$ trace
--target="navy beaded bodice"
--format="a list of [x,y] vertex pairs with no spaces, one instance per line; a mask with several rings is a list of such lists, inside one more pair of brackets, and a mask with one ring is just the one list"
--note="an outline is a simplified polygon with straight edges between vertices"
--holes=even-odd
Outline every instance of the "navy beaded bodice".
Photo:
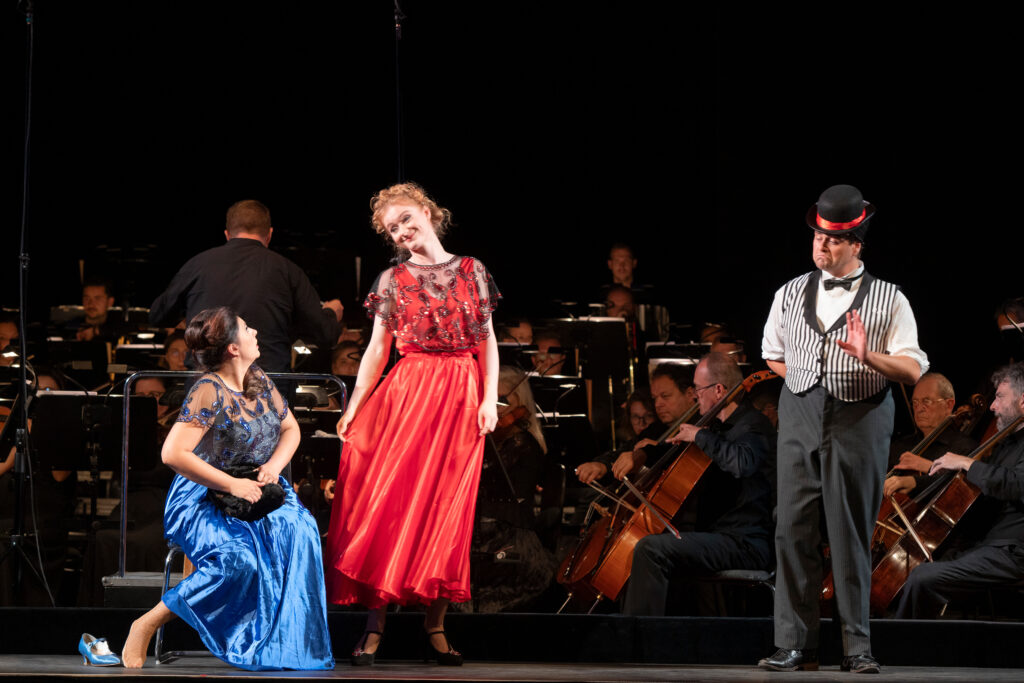
[[248,399],[242,393],[230,390],[216,374],[210,373],[200,378],[190,391],[183,403],[177,420],[208,428],[192,453],[220,470],[231,465],[251,464],[256,467],[268,461],[276,448],[281,433],[281,422],[287,414],[287,405],[269,379],[263,374],[264,388],[255,399]]

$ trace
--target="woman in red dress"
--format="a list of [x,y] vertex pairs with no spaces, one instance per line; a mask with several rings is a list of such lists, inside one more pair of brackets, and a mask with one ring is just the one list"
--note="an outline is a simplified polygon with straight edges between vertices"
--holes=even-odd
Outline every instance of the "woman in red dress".
[[[460,665],[463,657],[450,646],[442,626],[449,602],[469,601],[469,553],[484,438],[496,425],[498,354],[490,314],[500,296],[488,272],[478,260],[446,253],[440,241],[451,216],[413,183],[404,183],[380,191],[371,202],[374,228],[390,240],[405,260],[380,274],[364,304],[375,319],[371,339],[363,356],[348,407],[338,423],[337,432],[344,442],[325,555],[328,600],[338,604],[360,603],[370,609],[366,629],[352,656],[352,664],[371,664],[381,638],[388,604],[426,603],[425,636],[439,664]],[[393,338],[402,357],[379,387],[374,390],[387,359]]]

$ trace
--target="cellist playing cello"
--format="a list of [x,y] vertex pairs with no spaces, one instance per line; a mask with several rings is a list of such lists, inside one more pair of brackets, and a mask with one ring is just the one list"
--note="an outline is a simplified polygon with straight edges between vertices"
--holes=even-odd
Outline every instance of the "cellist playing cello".
[[951,425],[941,432],[919,456],[910,451],[923,439],[927,437],[952,415],[955,404],[955,393],[952,385],[944,375],[936,372],[927,372],[915,386],[912,397],[913,418],[917,429],[914,433],[893,440],[890,450],[890,468],[895,468],[895,472],[884,481],[884,495],[889,496],[898,492],[912,496],[926,487],[935,477],[927,473],[936,458],[948,452],[963,454],[971,453],[977,445],[977,441]]
[[658,443],[659,437],[667,427],[685,415],[695,404],[697,397],[694,387],[692,372],[686,366],[670,363],[660,363],[650,375],[652,397],[657,418],[632,439],[627,442],[617,451],[608,451],[598,456],[596,460],[580,464],[575,471],[581,483],[588,485],[604,477],[610,472],[618,479],[644,464],[649,457],[653,461],[670,447]]
[[[982,495],[970,512],[974,524],[985,520],[988,530],[979,542],[938,561],[922,564],[912,571],[904,587],[895,616],[899,618],[934,618],[951,596],[959,592],[996,587],[1024,580],[1024,433],[1020,428],[1001,441],[987,459],[978,460],[948,452],[934,461],[930,474],[946,471],[965,471],[967,481],[979,488]],[[991,377],[996,393],[991,408],[1000,431],[1024,413],[1024,363],[1015,363],[999,370]]]
[[[684,423],[676,435],[667,440],[672,443],[692,442],[711,459],[712,464],[701,478],[696,491],[695,519],[692,528],[679,528],[681,539],[667,532],[645,536],[636,544],[623,612],[630,615],[664,615],[670,583],[674,576],[714,572],[727,569],[769,569],[772,557],[772,492],[774,480],[774,431],[769,419],[744,400],[724,406],[706,428]],[[699,411],[703,417],[744,378],[736,362],[728,353],[712,352],[703,357],[696,368],[694,376]]]
[[813,231],[812,258],[817,269],[791,280],[777,291],[764,332],[762,354],[771,369],[786,378],[779,402],[778,499],[776,537],[777,573],[774,621],[777,652],[759,662],[761,668],[777,671],[816,670],[823,566],[819,509],[824,509],[834,572],[838,613],[842,624],[843,656],[840,669],[857,673],[878,673],[881,667],[871,654],[869,611],[871,575],[870,540],[881,502],[894,414],[889,381],[913,385],[928,368],[927,357],[918,346],[916,321],[908,301],[896,286],[867,274],[860,259],[867,227],[876,210],[852,185],[837,185],[826,189],[807,213],[807,224]]

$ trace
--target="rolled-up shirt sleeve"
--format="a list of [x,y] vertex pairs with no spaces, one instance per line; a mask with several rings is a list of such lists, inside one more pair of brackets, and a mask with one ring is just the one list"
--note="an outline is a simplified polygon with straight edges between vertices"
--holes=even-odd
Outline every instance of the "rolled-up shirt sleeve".
[[782,290],[780,289],[775,295],[769,316],[765,325],[762,342],[762,356],[765,360],[778,361],[784,361],[785,353],[785,331],[782,324]]
[[922,375],[928,371],[930,364],[927,356],[923,350],[919,347],[916,320],[909,302],[902,292],[898,292],[893,303],[892,322],[885,340],[885,353],[894,356],[902,356],[912,358],[919,364]]

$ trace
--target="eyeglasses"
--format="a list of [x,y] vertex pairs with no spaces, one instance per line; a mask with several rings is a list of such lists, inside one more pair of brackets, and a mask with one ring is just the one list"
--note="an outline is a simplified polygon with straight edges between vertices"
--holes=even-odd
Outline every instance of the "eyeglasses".
[[924,399],[912,399],[911,403],[914,408],[922,407],[929,408],[933,405],[937,404],[943,401],[945,399],[922,398]]
[[707,389],[718,385],[718,383],[711,383],[713,384],[709,384],[702,387],[694,387],[695,392],[699,395],[701,391],[702,391]]

